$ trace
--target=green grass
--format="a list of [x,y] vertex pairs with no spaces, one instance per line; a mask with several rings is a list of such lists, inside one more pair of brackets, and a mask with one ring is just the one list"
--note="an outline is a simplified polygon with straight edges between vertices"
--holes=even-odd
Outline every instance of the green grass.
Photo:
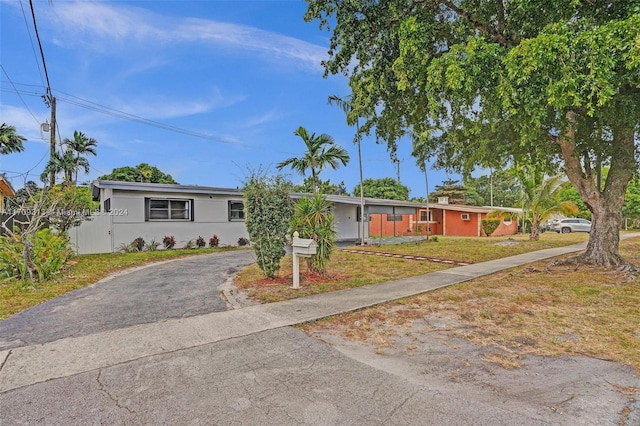
[[114,273],[130,268],[147,264],[189,256],[233,250],[238,248],[219,248],[215,249],[173,250],[162,250],[147,252],[125,253],[114,253],[76,256],[67,264],[64,270],[52,279],[38,283],[33,286],[24,287],[21,282],[11,280],[0,284],[0,320],[8,317],[31,307],[64,294],[68,292],[94,283]]

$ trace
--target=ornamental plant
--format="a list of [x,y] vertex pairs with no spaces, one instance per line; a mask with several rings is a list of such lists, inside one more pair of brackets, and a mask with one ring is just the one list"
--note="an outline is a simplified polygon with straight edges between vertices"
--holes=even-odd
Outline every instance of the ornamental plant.
[[196,240],[196,242],[195,243],[198,248],[204,248],[206,245],[205,239],[201,236],[199,236]]
[[165,236],[163,239],[163,244],[166,250],[167,249],[171,249],[176,245],[176,241],[174,236]]
[[336,232],[334,229],[334,216],[331,210],[331,203],[320,195],[309,198],[303,198],[299,199],[295,207],[295,213],[290,224],[291,232],[299,232],[300,238],[313,239],[317,242],[317,253],[311,257],[306,259],[307,267],[310,271],[316,272],[325,275],[327,265],[336,242]]
[[253,248],[256,255],[256,262],[267,278],[273,278],[277,276],[280,268],[280,261],[286,255],[285,248],[289,224],[293,214],[293,203],[290,197],[291,184],[281,176],[267,177],[262,174],[254,172],[245,182],[243,187],[246,225]]
[[219,246],[219,238],[215,233],[209,240],[209,247],[213,248]]

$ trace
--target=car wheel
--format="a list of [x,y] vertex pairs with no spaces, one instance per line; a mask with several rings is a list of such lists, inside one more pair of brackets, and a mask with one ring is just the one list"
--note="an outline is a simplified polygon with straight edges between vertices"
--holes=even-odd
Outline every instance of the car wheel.
[[567,227],[563,227],[561,231],[563,233],[570,233],[571,231],[571,229]]

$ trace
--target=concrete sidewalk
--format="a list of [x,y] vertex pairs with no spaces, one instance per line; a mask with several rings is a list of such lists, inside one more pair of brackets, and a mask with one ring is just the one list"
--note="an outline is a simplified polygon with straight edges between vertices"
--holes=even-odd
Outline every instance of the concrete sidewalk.
[[[241,309],[135,326],[74,338],[67,338],[44,344],[22,347],[0,352],[0,393],[10,390],[127,362],[154,355],[158,355],[301,323],[386,302],[392,300],[410,296],[466,281],[502,270],[582,250],[587,243],[581,243],[572,246],[543,250],[477,264],[453,268],[447,270],[385,283],[307,297],[276,303],[253,306]],[[629,238],[640,234],[626,234],[623,238]]]

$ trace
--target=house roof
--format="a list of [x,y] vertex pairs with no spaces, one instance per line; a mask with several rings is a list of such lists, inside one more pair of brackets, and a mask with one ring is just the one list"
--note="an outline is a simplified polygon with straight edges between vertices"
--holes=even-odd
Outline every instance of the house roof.
[[[100,194],[100,189],[112,189],[128,191],[160,192],[171,193],[220,195],[243,196],[240,189],[191,185],[166,184],[97,180],[92,183],[92,196],[97,200]],[[375,212],[376,208],[390,207],[426,209],[427,203],[396,200],[380,199],[364,197],[364,203],[370,213]],[[451,210],[472,213],[487,213],[498,210],[507,210],[499,207],[486,207],[451,204],[428,203],[428,208],[433,209]],[[325,194],[326,199],[334,203],[354,205],[360,205],[360,198],[350,196]],[[291,197],[296,200],[303,197],[313,195],[308,193],[292,193]]]
[[4,175],[0,175],[0,191],[3,195],[8,196],[14,196],[15,192],[9,181],[6,179]]
[[207,194],[212,195],[234,195],[241,196],[242,192],[238,189],[190,185],[166,184],[153,183],[131,182],[117,181],[97,180],[92,183],[92,195],[95,199],[99,198],[99,189],[112,189],[128,191],[162,192],[175,193]]

